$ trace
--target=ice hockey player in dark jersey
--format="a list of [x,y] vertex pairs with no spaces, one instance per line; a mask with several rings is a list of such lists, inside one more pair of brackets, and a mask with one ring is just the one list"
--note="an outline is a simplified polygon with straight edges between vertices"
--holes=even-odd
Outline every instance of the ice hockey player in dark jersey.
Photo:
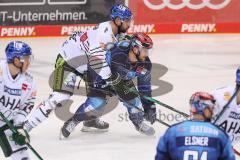
[[[88,97],[85,103],[80,106],[73,117],[72,117],[67,121],[64,124],[61,131],[64,137],[68,137],[75,127],[82,121],[90,117],[86,116],[96,112],[101,108],[104,107],[107,102],[107,95],[113,90],[114,92],[119,98],[127,108],[131,122],[132,122],[137,130],[142,133],[148,135],[154,135],[154,129],[143,122],[145,116],[145,119],[153,124],[156,119],[156,109],[155,105],[151,102],[140,98],[137,94],[130,91],[129,89],[136,89],[132,79],[137,78],[137,83],[138,91],[146,95],[151,96],[151,69],[152,65],[150,60],[148,56],[149,49],[151,49],[153,45],[152,39],[147,35],[143,33],[136,33],[128,40],[124,40],[119,42],[115,44],[113,48],[109,50],[107,54],[106,59],[111,69],[112,75],[112,80],[109,85],[108,82],[102,81],[98,75],[90,70],[88,70],[89,85],[87,88],[88,92],[87,95]],[[83,132],[89,129],[85,124]],[[142,108],[144,109],[144,113],[142,112]],[[100,85],[94,85],[96,84],[102,84]]]
[[213,109],[215,105],[215,100],[213,96],[205,92],[197,92],[190,97],[191,114],[191,120],[185,121],[181,123],[171,126],[165,133],[160,140],[157,148],[157,152],[155,160],[235,160],[235,156],[233,152],[231,143],[229,138],[227,134],[219,128],[210,122],[213,114]]

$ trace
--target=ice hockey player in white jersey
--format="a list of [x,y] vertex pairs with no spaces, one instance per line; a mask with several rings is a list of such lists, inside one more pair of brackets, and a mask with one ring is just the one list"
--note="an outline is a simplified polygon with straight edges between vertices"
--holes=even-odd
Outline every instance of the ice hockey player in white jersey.
[[23,42],[19,41],[13,41],[8,44],[5,51],[6,53],[7,60],[0,61],[0,111],[18,130],[19,134],[12,132],[7,125],[4,120],[0,119],[0,145],[5,156],[6,157],[11,157],[12,160],[30,160],[29,156],[27,151],[26,142],[29,142],[29,137],[27,133],[23,128],[24,121],[26,121],[26,117],[33,107],[36,95],[36,91],[35,82],[32,77],[27,71],[30,64],[32,53],[31,49],[29,45]]
[[216,100],[216,104],[217,104],[214,110],[214,114],[213,123],[214,123],[224,130],[229,136],[233,144],[235,144],[240,143],[240,88],[239,90],[240,84],[240,68],[238,68],[236,72],[236,87],[230,86],[219,88],[213,91],[213,95]]
[[[106,51],[106,46],[109,44],[115,43],[117,40],[116,36],[127,31],[131,24],[132,20],[132,14],[129,8],[121,4],[117,4],[112,7],[110,15],[111,20],[106,22],[101,23],[92,29],[85,32],[77,32],[73,34],[70,38],[63,43],[60,53],[56,60],[54,73],[53,88],[53,92],[48,99],[44,101],[40,104],[39,108],[32,113],[25,125],[28,131],[35,127],[48,117],[51,111],[55,109],[58,106],[62,106],[62,104],[68,100],[73,93],[75,85],[76,80],[76,76],[82,76],[87,69],[88,65],[98,74],[104,79],[108,79],[111,75],[111,71],[105,59]],[[89,124],[93,124],[95,126],[99,126],[95,123],[108,127],[107,122],[99,121],[99,119],[95,119]]]

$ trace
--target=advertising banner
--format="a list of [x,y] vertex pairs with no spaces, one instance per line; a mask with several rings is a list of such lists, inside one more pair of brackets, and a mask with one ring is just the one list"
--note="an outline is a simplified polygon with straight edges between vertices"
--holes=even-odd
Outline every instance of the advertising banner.
[[133,12],[134,16],[134,25],[129,29],[129,33],[138,32],[143,32],[156,34],[183,33],[240,33],[240,4],[239,0],[129,0],[125,2],[125,0],[44,0],[0,0],[0,20],[1,24],[0,29],[0,37],[28,37],[51,36],[65,36],[71,34],[74,30],[79,30],[83,31],[97,24],[97,23],[109,20],[109,12],[112,5],[116,3],[127,3]]
[[76,24],[95,24],[109,19],[109,15],[110,9],[113,4],[123,2],[123,0],[0,0],[0,22],[1,26],[32,25],[53,25]]
[[69,35],[74,31],[85,31],[90,28],[96,26],[93,24],[83,24],[81,25],[45,25],[27,26],[4,26],[0,27],[0,37],[41,37],[60,36],[65,36]]
[[136,25],[153,25],[152,33],[233,33],[240,32],[239,24],[240,24],[240,0],[133,0],[129,0],[129,7],[133,10],[134,14],[134,21]]
[[[160,34],[179,33],[240,33],[240,23],[235,23],[203,24],[192,24],[188,23],[184,24],[160,24],[156,23],[158,24],[142,24],[136,25],[138,24],[132,25],[134,26],[129,29],[129,33],[138,32],[143,32],[153,34],[157,34],[162,33]],[[26,26],[0,26],[0,38],[7,37],[38,37],[61,36],[65,36],[69,35],[74,31],[78,30],[79,31],[84,31],[90,28],[95,26],[95,24],[83,24],[81,25],[48,25]]]

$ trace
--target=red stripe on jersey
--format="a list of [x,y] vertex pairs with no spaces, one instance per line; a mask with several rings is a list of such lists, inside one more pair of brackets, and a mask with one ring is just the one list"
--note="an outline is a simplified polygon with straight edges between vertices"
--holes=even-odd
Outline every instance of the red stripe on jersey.
[[22,86],[22,90],[26,90],[28,85],[23,83]]

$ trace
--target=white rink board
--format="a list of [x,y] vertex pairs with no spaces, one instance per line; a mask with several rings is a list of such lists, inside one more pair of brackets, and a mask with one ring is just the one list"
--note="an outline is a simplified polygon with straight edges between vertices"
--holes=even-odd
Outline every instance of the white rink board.
[[[152,36],[154,43],[154,48],[150,57],[154,63],[159,63],[167,67],[170,70],[164,75],[160,79],[171,83],[174,87],[172,91],[167,94],[155,98],[188,113],[188,101],[190,96],[193,92],[201,90],[206,91],[210,91],[216,88],[227,85],[234,85],[235,77],[235,73],[240,61],[240,35],[198,35],[156,35]],[[57,118],[54,114],[37,128],[31,132],[31,143],[42,156],[46,160],[74,160],[78,159],[97,160],[131,160],[136,159],[141,160],[154,159],[156,145],[160,136],[161,136],[166,128],[157,123],[154,126],[156,130],[156,137],[146,137],[135,131],[132,125],[129,121],[120,122],[119,113],[123,114],[127,111],[120,103],[117,108],[112,112],[104,116],[103,119],[110,123],[110,128],[109,132],[100,134],[89,134],[80,132],[81,125],[79,125],[69,139],[60,142],[58,138],[60,126],[64,123]],[[48,78],[53,69],[56,56],[62,43],[66,38],[19,38],[16,40],[23,40],[31,45],[34,53],[34,61],[31,70],[37,82],[38,94],[36,106],[43,100],[47,98],[51,90],[48,84]],[[4,58],[4,50],[7,43],[14,39],[0,39],[0,46],[1,58]],[[74,96],[73,98],[75,101],[71,110],[74,111],[86,98]],[[0,152],[0,160],[4,159],[3,154]],[[31,159],[37,159],[33,155]]]

